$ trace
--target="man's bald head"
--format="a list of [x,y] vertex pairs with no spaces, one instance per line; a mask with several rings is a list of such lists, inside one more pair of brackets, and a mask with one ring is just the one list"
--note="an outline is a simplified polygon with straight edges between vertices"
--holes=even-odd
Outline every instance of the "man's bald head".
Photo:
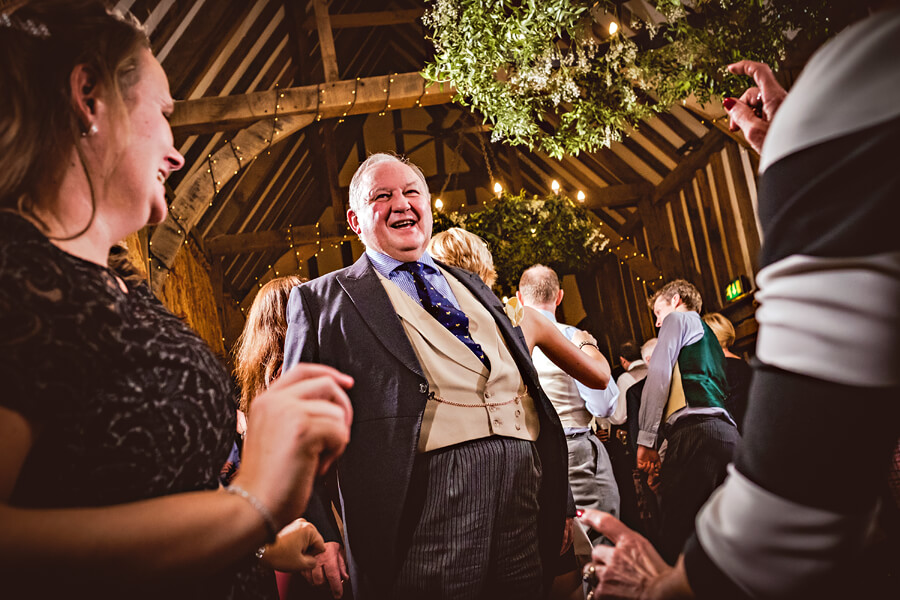
[[518,291],[524,304],[530,306],[544,306],[557,304],[560,291],[560,284],[558,275],[554,270],[546,266],[537,264],[524,271],[519,282]]

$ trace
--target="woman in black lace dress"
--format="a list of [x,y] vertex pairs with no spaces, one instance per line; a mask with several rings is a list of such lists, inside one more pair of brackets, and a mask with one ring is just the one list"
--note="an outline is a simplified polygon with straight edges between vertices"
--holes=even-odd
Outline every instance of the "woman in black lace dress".
[[138,24],[111,14],[97,1],[18,2],[0,17],[0,153],[5,167],[0,171],[0,382],[0,566],[5,597],[248,598],[270,595],[275,588],[255,578],[255,550],[303,512],[314,477],[327,469],[349,439],[350,406],[343,389],[353,384],[349,377],[319,365],[302,365],[288,372],[254,401],[254,428],[246,440],[241,471],[229,488],[218,488],[217,475],[232,445],[235,415],[227,376],[208,347],[157,301],[144,284],[128,281],[106,265],[111,246],[119,239],[166,216],[164,179],[183,165],[165,117],[173,110],[166,77]]

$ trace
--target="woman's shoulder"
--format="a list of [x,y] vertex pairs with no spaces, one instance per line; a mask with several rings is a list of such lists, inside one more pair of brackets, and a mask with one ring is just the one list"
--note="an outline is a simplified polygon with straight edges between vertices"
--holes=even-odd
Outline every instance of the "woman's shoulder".
[[37,229],[33,224],[16,214],[0,211],[0,297],[6,297],[8,302],[13,302],[17,299],[27,304],[33,296],[50,294],[48,288],[56,285],[56,280],[65,276],[65,270],[61,268],[54,256],[56,249]]
[[751,367],[744,359],[726,356],[726,365],[728,370],[738,375],[749,377],[752,371]]
[[11,344],[20,345],[27,341],[45,343],[61,343],[61,338],[77,339],[89,322],[84,306],[105,302],[109,299],[103,294],[105,284],[97,275],[104,269],[66,253],[56,247],[32,224],[18,215],[0,212],[0,338],[7,346]]

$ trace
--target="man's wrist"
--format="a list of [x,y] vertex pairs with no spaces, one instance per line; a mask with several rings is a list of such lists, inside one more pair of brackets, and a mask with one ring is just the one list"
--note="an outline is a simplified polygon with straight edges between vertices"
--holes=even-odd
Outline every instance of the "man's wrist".
[[639,430],[636,442],[638,445],[645,446],[652,449],[656,447],[657,437],[655,433]]

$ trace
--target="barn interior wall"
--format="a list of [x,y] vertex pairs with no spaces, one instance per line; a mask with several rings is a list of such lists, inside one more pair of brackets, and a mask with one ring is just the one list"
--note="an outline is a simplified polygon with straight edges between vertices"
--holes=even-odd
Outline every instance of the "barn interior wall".
[[[218,313],[216,297],[211,279],[211,269],[209,263],[191,239],[179,251],[161,290],[157,295],[166,308],[180,318],[202,338],[225,363],[229,362],[223,332],[222,319]],[[146,229],[131,235],[125,240],[131,262],[143,276],[147,276],[148,262],[147,258]]]
[[760,240],[753,202],[756,196],[756,178],[745,150],[733,142],[727,142],[723,151],[713,154],[706,167],[696,171],[693,176],[681,189],[651,206],[643,206],[643,224],[628,239],[661,269],[662,281],[648,282],[635,275],[627,264],[611,253],[605,254],[587,270],[577,276],[577,289],[587,315],[584,324],[597,338],[605,355],[615,357],[620,344],[629,339],[642,343],[657,334],[647,300],[662,282],[684,277],[699,289],[703,300],[702,312],[722,312],[732,319],[737,329],[737,348],[751,354],[756,332],[752,301],[727,302],[724,294],[727,284],[743,274],[753,286]]

